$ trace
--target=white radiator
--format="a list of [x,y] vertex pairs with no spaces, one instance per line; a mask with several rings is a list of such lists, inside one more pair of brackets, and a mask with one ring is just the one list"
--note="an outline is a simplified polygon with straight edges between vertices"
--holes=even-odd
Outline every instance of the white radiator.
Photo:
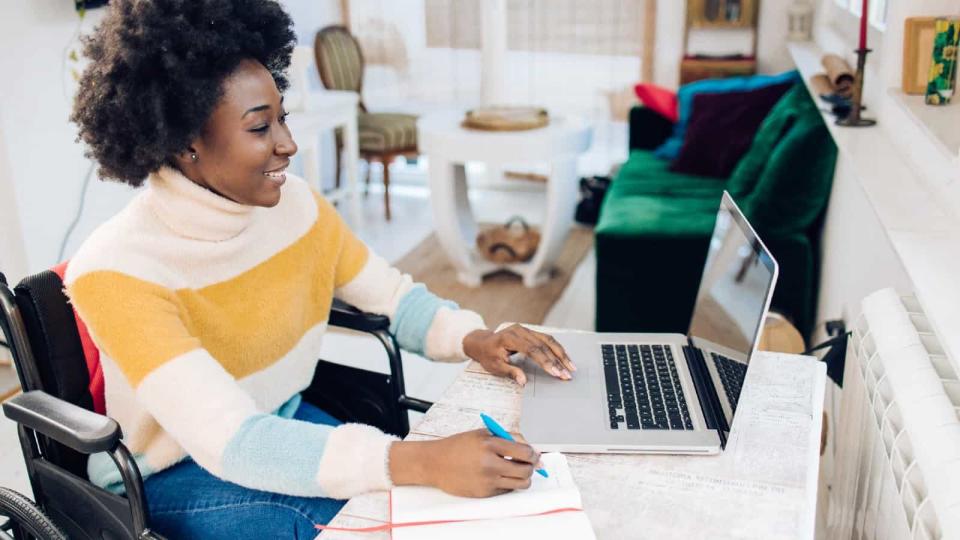
[[960,539],[960,379],[915,299],[899,297],[892,289],[884,289],[865,298],[848,347],[835,442],[835,459],[827,512],[827,537],[833,539]]

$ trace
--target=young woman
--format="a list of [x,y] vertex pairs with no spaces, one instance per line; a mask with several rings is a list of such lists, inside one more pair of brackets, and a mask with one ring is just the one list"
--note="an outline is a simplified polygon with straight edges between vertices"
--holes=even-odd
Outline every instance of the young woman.
[[[480,316],[436,297],[375,255],[347,229],[332,206],[286,170],[297,148],[285,123],[282,92],[295,38],[289,16],[273,0],[113,0],[105,19],[85,45],[91,63],[83,75],[72,118],[102,177],[145,187],[122,212],[98,228],[72,259],[65,280],[67,292],[101,352],[107,413],[119,422],[144,476],[152,528],[173,538],[315,537],[315,523],[326,523],[350,496],[403,484],[431,485],[459,495],[484,496],[527,487],[539,454],[526,444],[507,442],[477,430],[430,442],[402,442],[367,425],[343,424],[299,398],[314,372],[332,298],[338,297],[362,309],[388,315],[401,346],[440,361],[478,360],[488,371],[525,383],[523,372],[508,362],[510,353],[521,351],[558,378],[569,378],[575,366],[551,337],[516,326],[496,334],[486,329]],[[94,455],[88,464],[91,480],[109,489],[122,490],[117,470],[106,455]]]

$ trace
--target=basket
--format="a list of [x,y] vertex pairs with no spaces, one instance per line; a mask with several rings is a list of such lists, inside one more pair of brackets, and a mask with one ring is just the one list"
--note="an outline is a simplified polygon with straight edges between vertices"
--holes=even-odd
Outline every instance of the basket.
[[540,239],[540,233],[529,225],[520,217],[514,216],[503,225],[486,229],[479,233],[476,240],[479,251],[484,258],[490,261],[502,264],[528,261],[532,257],[538,246]]
[[545,109],[534,107],[504,106],[491,106],[468,110],[461,125],[466,128],[491,131],[518,131],[534,129],[546,126],[549,122],[549,116]]

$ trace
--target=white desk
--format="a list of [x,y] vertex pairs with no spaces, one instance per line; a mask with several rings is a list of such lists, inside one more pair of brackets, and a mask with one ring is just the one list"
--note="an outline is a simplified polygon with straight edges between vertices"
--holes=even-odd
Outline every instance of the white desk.
[[[814,529],[822,406],[825,381],[825,365],[809,357],[763,352],[755,355],[741,399],[730,442],[720,456],[682,456],[567,454],[569,466],[582,495],[583,506],[599,539],[627,539],[704,538],[813,539]],[[508,430],[518,430],[521,400],[520,388],[507,380],[489,375],[477,363],[471,363],[408,436],[406,440],[427,440],[482,427],[478,412],[484,411],[501,420]],[[388,493],[380,492],[353,497],[329,525],[350,528],[375,526],[389,521]],[[328,531],[321,535],[322,540],[387,540],[389,533],[356,533]]]
[[[459,282],[472,287],[479,286],[484,275],[503,269],[522,275],[525,286],[534,288],[548,280],[551,266],[559,255],[572,225],[578,193],[577,172],[577,156],[589,149],[592,133],[590,126],[574,118],[555,118],[545,127],[528,131],[499,132],[472,130],[461,127],[463,113],[435,113],[422,116],[417,122],[419,150],[429,159],[430,196],[436,233],[440,244],[457,271]],[[482,258],[474,247],[478,230],[467,195],[465,164],[472,161],[498,166],[532,163],[550,163],[551,171],[547,184],[546,214],[541,229],[540,245],[530,262],[498,264]]]
[[357,120],[359,96],[355,92],[340,91],[307,92],[307,100],[301,100],[299,95],[291,95],[290,101],[297,107],[290,111],[287,122],[303,160],[305,179],[319,191],[323,191],[320,170],[320,161],[319,136],[321,132],[341,127],[343,131],[344,154],[343,160],[346,183],[340,188],[324,195],[330,202],[342,202],[346,198],[352,226],[357,228],[361,222],[360,202],[358,196],[357,185],[359,154]]

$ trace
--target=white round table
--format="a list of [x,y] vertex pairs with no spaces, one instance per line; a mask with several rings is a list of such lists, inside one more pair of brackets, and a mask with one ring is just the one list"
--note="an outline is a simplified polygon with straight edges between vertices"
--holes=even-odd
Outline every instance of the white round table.
[[[430,194],[435,230],[440,243],[457,272],[457,280],[471,287],[479,286],[484,275],[503,269],[522,275],[525,287],[537,287],[549,279],[552,264],[559,255],[572,225],[578,193],[577,157],[590,147],[592,132],[590,126],[581,120],[568,117],[554,118],[543,128],[524,131],[480,131],[461,127],[463,114],[443,112],[423,115],[417,123],[419,148],[429,161]],[[546,209],[538,250],[528,262],[500,264],[485,260],[474,247],[478,230],[468,198],[465,168],[466,162],[483,162],[489,166],[500,167],[507,165],[547,163],[551,169],[546,186]]]
[[357,229],[362,223],[360,201],[357,192],[357,167],[359,160],[357,113],[359,96],[356,92],[340,91],[320,91],[303,94],[289,93],[287,102],[291,105],[287,122],[303,160],[304,179],[319,192],[323,192],[323,186],[320,170],[320,144],[319,133],[339,127],[343,129],[344,150],[345,154],[344,163],[346,182],[345,186],[324,194],[325,198],[335,203],[349,197],[348,213],[351,219],[351,226]]

